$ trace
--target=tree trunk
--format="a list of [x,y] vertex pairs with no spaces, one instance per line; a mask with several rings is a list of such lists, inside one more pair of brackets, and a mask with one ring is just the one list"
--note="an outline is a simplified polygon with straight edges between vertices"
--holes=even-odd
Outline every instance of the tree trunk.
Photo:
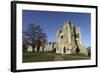
[[32,46],[32,52],[36,52],[34,50],[35,46],[33,44]]
[[32,48],[33,50],[31,51],[36,52],[34,50],[35,46],[34,42],[35,42],[33,38],[32,40]]
[[42,52],[44,52],[44,47],[43,45]]
[[40,40],[38,40],[37,48],[37,52],[41,51],[40,50]]
[[37,48],[37,52],[39,52],[40,48],[38,44]]

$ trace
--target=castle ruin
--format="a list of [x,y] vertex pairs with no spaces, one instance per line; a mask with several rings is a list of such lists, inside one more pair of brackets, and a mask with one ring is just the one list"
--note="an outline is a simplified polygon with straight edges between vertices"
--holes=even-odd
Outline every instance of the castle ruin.
[[75,27],[71,21],[67,21],[66,23],[65,21],[63,28],[59,28],[61,29],[57,30],[56,39],[56,53],[65,54],[74,54],[81,53],[87,55],[88,55],[87,49],[84,47],[83,47],[81,39],[81,35],[80,28],[79,27]]
[[[79,54],[79,53],[83,54],[88,55],[88,53],[87,49],[83,46],[81,38],[81,32],[79,27],[75,27],[73,23],[70,21],[66,21],[63,26],[62,28],[58,29],[56,35],[55,33],[56,37],[56,42],[49,42],[45,45],[44,50],[45,51],[53,51],[55,48],[55,53],[58,54]],[[32,51],[32,47],[27,49],[29,49],[30,52],[30,48]]]

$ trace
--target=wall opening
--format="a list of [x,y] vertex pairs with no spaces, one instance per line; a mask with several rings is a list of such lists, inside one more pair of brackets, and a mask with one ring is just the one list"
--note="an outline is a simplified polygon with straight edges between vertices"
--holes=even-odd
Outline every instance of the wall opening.
[[63,51],[63,53],[66,53],[66,48],[64,46]]

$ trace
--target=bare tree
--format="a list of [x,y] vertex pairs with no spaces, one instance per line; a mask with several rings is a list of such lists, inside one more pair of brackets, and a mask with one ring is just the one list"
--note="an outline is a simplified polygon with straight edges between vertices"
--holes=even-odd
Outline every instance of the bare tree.
[[41,47],[44,42],[42,41],[46,40],[46,36],[47,37],[45,33],[43,33],[43,31],[40,27],[39,25],[30,24],[29,26],[28,24],[27,30],[26,30],[22,33],[25,35],[26,39],[28,42],[29,43],[31,43],[33,50],[34,53],[34,48],[37,47],[37,51],[40,51],[40,45]]
[[47,37],[45,33],[43,33],[41,39],[42,51],[43,53],[44,51],[45,46],[47,43]]
[[35,44],[35,40],[36,32],[35,34],[36,30],[35,25],[34,24],[30,24],[30,26],[29,24],[26,30],[24,30],[23,34],[24,34],[26,38],[25,38],[28,42],[28,43],[32,45],[33,51],[34,53]]
[[[38,53],[40,50],[40,46],[44,47],[45,43],[47,39],[47,35],[44,33],[43,32],[43,31],[38,24],[36,28],[37,30],[36,31],[36,35],[37,45],[37,49]],[[42,50],[44,49],[43,47]]]

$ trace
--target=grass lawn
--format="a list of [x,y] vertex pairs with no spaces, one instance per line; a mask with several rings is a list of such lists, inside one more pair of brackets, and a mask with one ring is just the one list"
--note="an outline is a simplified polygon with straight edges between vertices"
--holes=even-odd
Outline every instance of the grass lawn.
[[85,55],[80,54],[78,55],[63,55],[63,59],[66,60],[84,60],[89,59],[91,58]]
[[37,53],[28,52],[24,52],[23,55],[23,61],[24,63],[31,62],[41,62],[54,61],[67,60],[65,61],[74,60],[84,60],[89,59],[91,58],[82,54],[74,55],[59,55],[51,53],[35,52]]
[[42,62],[47,61],[45,62],[49,61],[53,61],[54,59],[54,55],[52,54],[49,55],[48,53],[40,53],[42,52],[36,53],[28,52],[24,52],[23,55],[23,62]]

